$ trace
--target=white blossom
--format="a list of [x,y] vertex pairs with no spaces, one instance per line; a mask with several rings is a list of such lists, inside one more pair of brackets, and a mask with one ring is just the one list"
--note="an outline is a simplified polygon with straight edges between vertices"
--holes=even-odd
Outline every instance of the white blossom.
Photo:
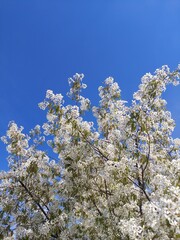
[[[112,77],[106,79],[103,86],[99,86],[99,94],[100,98],[99,105],[91,108],[90,100],[81,95],[81,91],[87,87],[83,82],[84,74],[76,74],[68,80],[70,89],[67,95],[74,101],[74,105],[65,105],[62,94],[56,94],[51,90],[47,90],[45,100],[38,106],[43,110],[47,111],[46,116],[47,120],[42,126],[36,125],[29,134],[25,134],[23,127],[19,127],[15,122],[10,122],[6,135],[0,139],[7,145],[9,169],[7,172],[0,171],[0,239],[61,239],[65,240],[74,239],[92,240],[97,239],[129,239],[136,240],[157,239],[161,240],[180,239],[180,190],[179,185],[180,163],[180,138],[173,139],[172,134],[175,124],[169,111],[166,110],[166,101],[161,97],[168,84],[178,85],[179,68],[173,72],[165,65],[161,69],[157,69],[154,75],[149,73],[143,76],[138,91],[133,95],[134,99],[128,108],[125,101],[121,99],[121,90]],[[88,110],[95,116],[95,122],[88,121],[84,112]]]

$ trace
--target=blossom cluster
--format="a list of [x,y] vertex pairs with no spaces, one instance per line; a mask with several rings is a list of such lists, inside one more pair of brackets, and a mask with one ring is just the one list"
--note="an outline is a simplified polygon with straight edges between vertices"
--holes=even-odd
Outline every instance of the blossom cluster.
[[[114,240],[118,239],[147,240],[155,239],[164,240],[180,238],[180,181],[179,177],[180,171],[180,138],[172,139],[172,132],[175,125],[170,113],[166,108],[166,101],[162,98],[162,94],[168,84],[177,85],[180,74],[180,68],[172,72],[166,65],[153,74],[148,73],[143,77],[138,91],[134,95],[131,107],[126,106],[126,101],[121,99],[121,91],[117,82],[111,77],[106,79],[103,86],[99,86],[99,94],[100,98],[99,105],[92,107],[89,99],[81,96],[81,91],[87,87],[83,82],[84,74],[76,74],[69,80],[70,90],[67,95],[75,101],[75,105],[65,105],[62,94],[55,94],[52,90],[48,90],[44,101],[39,104],[40,108],[46,112],[47,121],[41,126],[37,125],[29,134],[25,134],[23,127],[19,127],[14,121],[9,124],[6,136],[2,137],[3,142],[7,145],[9,168],[7,172],[0,171],[0,239],[20,239],[34,240],[61,239],[65,240],[80,239],[88,240],[101,239]],[[83,113],[89,109],[96,119],[96,122],[88,121]]]

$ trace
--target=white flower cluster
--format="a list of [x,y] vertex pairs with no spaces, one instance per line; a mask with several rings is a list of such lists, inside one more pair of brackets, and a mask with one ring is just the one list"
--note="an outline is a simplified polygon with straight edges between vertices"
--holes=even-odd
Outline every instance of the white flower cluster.
[[60,106],[58,107],[62,106],[63,102],[63,96],[60,94],[54,94],[52,90],[47,90],[46,95],[46,100],[42,101],[44,102],[39,103],[39,107],[43,110],[44,110],[49,106],[50,108],[51,104],[53,104],[56,106]]
[[71,87],[69,92],[67,94],[69,97],[77,101],[79,100],[81,89],[85,89],[87,86],[87,85],[83,83],[82,85],[82,83],[83,77],[84,79],[84,74],[80,74],[76,73],[73,77],[74,78],[70,78],[69,77],[68,82],[70,86]]
[[70,90],[67,94],[72,100],[76,100],[75,101],[80,103],[80,110],[83,112],[87,110],[89,110],[90,106],[90,100],[88,98],[84,98],[84,97],[80,95],[81,90],[87,88],[87,85],[81,82],[83,81],[84,76],[85,75],[76,73],[73,77],[74,78],[69,78],[68,81],[70,86]]
[[8,144],[7,149],[7,150],[10,154],[14,154],[18,156],[24,155],[26,152],[27,147],[28,149],[28,139],[26,135],[22,133],[23,129],[23,127],[18,128],[17,124],[13,122],[10,122],[8,131],[7,132],[7,137],[3,137],[1,138],[4,143]]
[[[1,138],[7,146],[9,167],[8,172],[0,172],[0,239],[61,239],[65,240],[74,239],[85,239],[89,240],[100,239],[121,239],[142,240],[151,239],[164,240],[180,238],[180,181],[179,177],[180,171],[180,140],[171,138],[174,127],[174,122],[166,108],[166,101],[161,98],[162,93],[166,88],[167,84],[171,83],[177,86],[180,68],[171,73],[167,65],[156,71],[154,75],[149,74],[145,75],[130,107],[125,106],[125,101],[121,100],[121,92],[118,85],[111,76],[106,79],[103,86],[99,87],[100,102],[97,107],[90,108],[90,100],[80,95],[82,89],[87,86],[82,82],[84,75],[79,73],[69,79],[70,89],[68,95],[71,99],[76,101],[76,105],[64,105],[62,94],[54,94],[52,90],[47,91],[45,101],[39,104],[40,108],[47,111],[47,120],[42,126],[43,134],[39,125],[30,131],[29,135],[23,134],[23,127],[18,127],[16,123],[11,122],[6,136]],[[98,124],[86,120],[82,113],[87,110],[92,110]],[[54,151],[45,151],[45,141]]]

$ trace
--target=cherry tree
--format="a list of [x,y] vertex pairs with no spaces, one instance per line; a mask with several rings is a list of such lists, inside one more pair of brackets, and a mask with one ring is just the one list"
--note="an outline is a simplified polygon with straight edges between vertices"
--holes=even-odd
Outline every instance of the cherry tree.
[[[89,99],[82,96],[81,91],[87,87],[83,82],[83,74],[76,74],[69,80],[70,90],[67,95],[74,101],[75,105],[65,105],[62,94],[54,94],[52,90],[47,91],[45,100],[38,106],[47,113],[47,121],[41,126],[37,126],[27,134],[14,122],[10,122],[6,136],[2,137],[3,142],[7,145],[9,170],[5,172],[1,171],[0,176],[0,239],[38,239],[44,240],[51,239],[82,239],[86,240],[103,239],[115,240],[126,239],[163,239],[180,239],[180,190],[179,186],[180,180],[180,139],[173,139],[172,134],[175,124],[169,111],[166,110],[166,101],[161,97],[168,84],[178,85],[178,79],[180,75],[180,66],[172,73],[166,65],[161,68],[157,69],[154,75],[149,73],[143,76],[138,91],[134,94],[132,103],[130,107],[121,98],[121,92],[117,83],[110,77],[104,81],[104,85],[99,87],[100,100],[98,107],[92,107]],[[96,119],[95,123],[85,120],[85,111],[90,111]],[[54,158],[50,156],[50,147],[53,151]],[[46,142],[49,147],[45,147]]]

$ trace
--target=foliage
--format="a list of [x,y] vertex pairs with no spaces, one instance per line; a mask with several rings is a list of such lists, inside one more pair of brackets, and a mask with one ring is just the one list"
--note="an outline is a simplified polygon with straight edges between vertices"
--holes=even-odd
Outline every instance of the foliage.
[[[179,223],[180,217],[180,190],[179,185],[180,157],[179,153],[180,139],[172,139],[172,134],[175,124],[166,108],[166,101],[160,97],[168,84],[177,85],[180,74],[180,68],[170,73],[168,66],[164,66],[153,75],[149,73],[144,76],[138,90],[134,95],[131,107],[127,107],[125,101],[121,100],[121,94],[118,84],[110,77],[106,79],[103,86],[99,87],[100,102],[98,107],[91,107],[90,100],[81,96],[81,90],[87,86],[82,83],[83,75],[79,73],[69,79],[70,89],[68,96],[76,101],[76,105],[65,105],[62,94],[54,94],[51,90],[47,91],[45,100],[38,106],[47,112],[47,122],[41,127],[37,125],[29,134],[23,134],[23,127],[18,127],[15,122],[10,122],[7,135],[1,138],[7,146],[9,171],[0,173],[0,239],[42,239],[82,239],[86,240],[101,239],[113,240],[124,239],[180,239]],[[96,124],[84,120],[84,113],[87,109],[91,111],[96,118],[98,129],[95,128]],[[54,159],[41,146],[46,141],[58,158]]]

